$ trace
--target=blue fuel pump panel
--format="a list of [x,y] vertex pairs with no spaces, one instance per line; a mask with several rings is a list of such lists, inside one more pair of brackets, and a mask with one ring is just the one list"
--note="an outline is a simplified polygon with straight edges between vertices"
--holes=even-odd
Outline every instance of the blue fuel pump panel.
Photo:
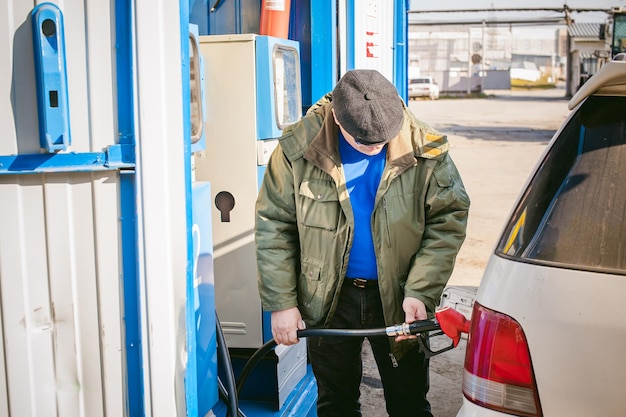
[[51,153],[64,150],[71,145],[67,80],[65,42],[63,16],[59,7],[51,3],[42,3],[33,10],[31,15],[37,98],[39,119],[40,147]]
[[[193,304],[194,308],[193,329],[190,329],[193,335],[190,339],[195,339],[195,361],[197,389],[198,416],[205,416],[218,400],[218,387],[216,323],[215,304],[215,286],[213,262],[213,243],[210,211],[212,203],[211,194],[211,185],[207,182],[195,182],[192,187],[192,211],[193,225],[192,229],[194,256],[193,275]],[[189,365],[193,364],[194,360],[189,360]],[[190,352],[194,349],[190,348]]]

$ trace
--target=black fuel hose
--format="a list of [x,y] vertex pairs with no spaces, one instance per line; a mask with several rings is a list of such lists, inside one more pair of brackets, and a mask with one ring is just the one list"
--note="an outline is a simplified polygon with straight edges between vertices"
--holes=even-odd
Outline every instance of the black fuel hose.
[[238,397],[238,392],[236,388],[234,373],[230,356],[226,343],[222,328],[221,327],[219,318],[216,311],[216,334],[218,357],[222,360],[221,364],[225,372],[226,387],[218,377],[218,385],[220,393],[225,403],[228,404],[226,416],[234,415],[240,417],[246,417],[239,408]]
[[[230,403],[231,399],[228,391],[219,377],[218,377],[217,381],[218,383],[218,387],[220,398],[227,406],[227,411],[225,417],[232,416],[231,409],[234,405]],[[242,410],[237,406],[237,417],[246,417]]]
[[[410,324],[404,323],[381,328],[367,329],[339,329],[317,328],[298,330],[297,333],[298,338],[302,338],[312,336],[346,336],[361,337],[386,336],[393,337],[403,335],[414,335],[441,330],[439,324],[432,320],[421,320]],[[243,367],[236,384],[237,390],[239,396],[250,373],[261,359],[278,344],[272,339],[256,350]]]
[[222,0],[216,0],[213,6],[211,7],[210,12],[210,13],[214,13],[216,11],[220,4]]

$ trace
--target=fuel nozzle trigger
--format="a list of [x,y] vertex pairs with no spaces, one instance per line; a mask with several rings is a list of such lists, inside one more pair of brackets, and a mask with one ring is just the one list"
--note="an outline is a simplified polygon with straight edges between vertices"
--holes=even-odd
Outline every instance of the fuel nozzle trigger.
[[[461,313],[448,306],[440,309],[435,312],[436,319],[436,323],[438,330],[434,333],[420,333],[418,340],[421,349],[427,358],[434,356],[452,349],[458,345],[462,333],[469,333],[471,321],[466,319]],[[429,338],[434,336],[445,335],[451,339],[451,344],[433,352],[430,348]]]
[[445,334],[441,329],[440,325],[434,320],[422,320],[411,323],[405,323],[389,326],[385,329],[388,336],[392,337],[404,335],[417,335],[420,348],[427,358],[437,355],[453,348],[457,345],[454,342],[442,349],[434,351],[430,349],[429,338]]
[[[470,321],[465,318],[461,313],[447,306],[435,312],[436,320],[423,320],[410,323],[405,323],[389,326],[385,329],[388,336],[393,337],[403,335],[418,335],[418,341],[420,348],[427,358],[434,356],[452,349],[458,345],[462,333],[469,333]],[[444,335],[451,339],[451,344],[435,351],[430,349],[430,345],[429,338]]]

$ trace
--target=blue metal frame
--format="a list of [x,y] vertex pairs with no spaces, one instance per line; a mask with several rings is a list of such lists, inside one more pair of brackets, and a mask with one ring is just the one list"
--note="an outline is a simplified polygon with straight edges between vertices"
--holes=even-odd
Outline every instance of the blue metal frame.
[[394,28],[394,43],[395,47],[394,54],[394,83],[400,95],[405,102],[408,100],[408,82],[407,78],[408,64],[408,14],[409,0],[396,0],[394,6],[395,23]]
[[122,260],[124,307],[124,318],[126,353],[128,388],[127,386],[129,417],[141,417],[145,416],[144,407],[144,395],[142,349],[141,329],[139,305],[139,277],[137,271],[137,262],[138,256],[137,237],[135,184],[136,176],[134,171],[120,171],[120,188],[121,214],[120,221],[122,244]]
[[[337,55],[337,5],[336,0],[317,0],[311,2],[311,85],[311,93],[312,103],[314,103],[325,94],[333,89],[340,76],[338,68]],[[410,0],[395,0],[394,5],[394,44],[393,81],[401,96],[406,102],[408,95],[407,67],[408,63],[408,12],[410,5]],[[355,69],[355,13],[357,5],[357,0],[346,0],[346,70]]]
[[119,144],[126,144],[135,145],[135,132],[134,115],[135,111],[134,88],[134,66],[132,40],[133,14],[131,0],[115,0],[116,27],[116,44],[117,52],[116,56],[117,84],[117,100],[118,118]]
[[276,107],[274,93],[272,59],[272,49],[275,44],[277,39],[266,36],[257,36],[255,40],[256,68],[254,69],[256,74],[256,101],[257,117],[256,124],[257,126],[256,139],[270,139],[280,136],[281,132],[276,125],[275,117]]
[[[333,89],[338,79],[337,44],[337,31],[336,27],[337,21],[336,0],[313,0],[311,4],[311,65],[310,69],[311,77],[311,104],[316,102],[327,93]],[[307,79],[303,75],[302,80]]]
[[137,267],[138,251],[136,192],[136,177],[134,169],[135,155],[135,132],[134,67],[132,38],[133,16],[132,0],[115,0],[115,18],[117,93],[118,125],[120,150],[124,148],[132,161],[132,170],[121,171],[120,176],[121,232],[125,335],[128,391],[128,408],[130,417],[141,417],[145,416],[144,401],[144,390],[140,307],[139,296],[139,275]]
[[189,6],[188,4],[189,14],[189,24],[195,24],[198,28],[198,35],[209,35],[208,24],[209,5],[207,0],[189,0]]
[[346,71],[351,70],[355,68],[355,55],[356,51],[355,44],[355,20],[356,0],[347,0],[346,3]]
[[86,153],[29,154],[5,156],[0,156],[0,175],[7,174],[25,174],[59,172],[84,172],[114,170],[126,168],[134,169],[135,163],[134,146],[128,145],[113,145],[108,147],[106,152]]

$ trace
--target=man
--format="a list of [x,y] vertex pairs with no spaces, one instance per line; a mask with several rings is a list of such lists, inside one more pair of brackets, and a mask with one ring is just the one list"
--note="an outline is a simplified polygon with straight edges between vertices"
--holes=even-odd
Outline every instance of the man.
[[[298,342],[297,330],[312,327],[366,329],[431,318],[452,271],[456,255],[465,237],[469,200],[457,170],[449,156],[447,139],[415,118],[404,104],[392,83],[376,70],[351,70],[341,78],[334,89],[311,108],[302,120],[286,129],[270,159],[256,205],[256,235],[259,287],[263,308],[271,313],[272,333],[276,343],[290,345]],[[308,354],[318,386],[317,416],[360,416],[359,390],[362,373],[361,351],[363,338],[347,337],[311,337],[308,341]],[[384,389],[387,411],[390,416],[432,416],[426,395],[428,391],[428,363],[413,337],[401,336],[394,339],[382,336],[369,338]]]

